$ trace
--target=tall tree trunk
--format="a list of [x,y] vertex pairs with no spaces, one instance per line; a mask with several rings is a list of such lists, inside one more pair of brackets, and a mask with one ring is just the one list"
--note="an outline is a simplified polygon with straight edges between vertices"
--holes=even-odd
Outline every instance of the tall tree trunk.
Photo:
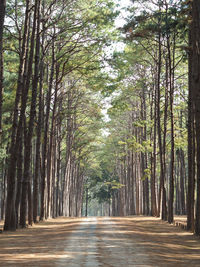
[[[28,223],[32,226],[32,199],[31,195],[30,174],[31,153],[32,149],[32,139],[34,123],[35,115],[36,111],[37,91],[38,78],[38,74],[39,66],[38,68],[39,58],[39,50],[38,50],[40,46],[38,37],[37,35],[36,48],[36,53],[35,72],[35,76],[33,80],[32,91],[32,95],[30,115],[28,130],[25,149],[24,154],[24,169],[22,187],[21,209],[20,210],[20,227],[26,227],[26,219],[27,203],[28,189],[29,191],[29,204]],[[35,0],[34,12],[33,25],[32,30],[31,43],[29,59],[27,76],[25,92],[22,98],[22,108],[20,116],[20,119],[24,119],[27,99],[31,76],[32,76],[32,68],[34,55],[35,41],[35,37],[36,27],[39,27],[38,11],[39,7],[39,1]],[[38,32],[39,35],[39,29]]]
[[170,98],[169,96],[170,102],[170,112],[171,132],[171,144],[170,163],[170,184],[169,193],[168,212],[168,222],[171,223],[173,222],[174,218],[173,213],[174,193],[174,116],[173,112],[174,98],[174,69],[175,63],[174,65],[175,53],[175,34],[174,32],[173,45],[173,53],[171,56],[171,50],[170,45],[171,41],[169,36],[167,36],[168,60],[169,58],[169,80]]
[[[153,116],[154,118],[153,137],[153,151],[151,154],[151,212],[152,216],[159,216],[160,211],[157,210],[156,191],[155,185],[156,177],[156,158],[157,153],[156,149],[157,133],[157,127],[156,123],[157,119],[157,100],[156,89],[153,91],[155,92],[154,97],[154,114],[151,114],[151,118],[153,121]],[[153,93],[152,95],[152,105],[153,103]],[[151,113],[152,113],[153,109],[152,107],[151,109]],[[160,208],[160,205],[159,206]]]
[[52,192],[52,159],[53,145],[53,141],[55,133],[55,118],[57,106],[58,98],[58,88],[59,84],[58,82],[59,70],[59,66],[60,65],[56,64],[56,75],[55,88],[54,97],[52,114],[51,121],[51,125],[49,145],[48,158],[47,178],[48,191],[47,198],[47,215],[48,217],[51,216],[51,210]]
[[4,230],[16,230],[16,221],[15,200],[15,194],[16,172],[17,154],[19,143],[16,139],[18,126],[18,112],[19,114],[18,108],[21,97],[24,80],[24,75],[26,67],[27,51],[28,35],[29,29],[28,24],[29,26],[30,12],[30,1],[28,0],[26,2],[26,6],[24,26],[24,31],[23,35],[22,48],[20,56],[20,60],[18,76],[18,80],[15,101],[14,112],[12,124],[11,142],[8,163],[7,186],[7,193],[6,210],[4,226]]
[[[62,187],[61,184],[62,175],[61,172],[61,143],[62,139],[61,132],[61,126],[62,120],[60,116],[57,119],[57,125],[56,138],[58,143],[57,146],[57,173],[56,190],[56,217],[60,215],[61,215],[61,208],[60,210],[61,201],[60,192]],[[59,104],[58,114],[60,114],[62,107],[62,95],[60,95]]]
[[200,36],[199,31],[200,33],[200,0],[194,0],[192,3],[192,58],[192,92],[194,92],[193,97],[194,97],[195,109],[195,127],[196,133],[197,165],[197,187],[196,204],[195,225],[195,233],[196,235],[200,235],[200,54],[199,50],[200,44]]
[[22,185],[23,169],[23,144],[22,141],[19,145],[18,153],[17,164],[17,188],[15,204],[16,214],[16,227],[18,227],[19,221],[19,209],[21,197]]
[[1,199],[1,220],[3,220],[5,216],[5,207],[6,191],[6,186],[7,168],[6,169],[7,163],[7,158],[3,164],[4,167],[5,165],[5,169],[1,168],[3,169],[2,174],[2,184]]
[[193,51],[192,47],[193,43],[192,32],[192,26],[190,23],[189,32],[189,44],[190,50],[189,48],[188,63],[188,115],[188,127],[187,125],[188,133],[188,182],[187,203],[187,229],[193,231],[194,229],[194,201],[195,181],[195,147],[194,143],[195,138],[194,127],[194,106],[193,85],[193,69],[192,71],[193,66],[192,62],[193,58]]
[[[143,214],[145,215],[149,215],[149,186],[148,177],[146,177],[147,163],[147,154],[146,152],[142,152],[141,155],[141,162],[143,181]],[[147,138],[147,133],[146,135],[147,128],[146,130],[146,99],[145,92],[144,87],[145,89],[145,83],[142,87],[141,106],[141,118],[145,123],[144,127],[141,129],[142,141],[142,142],[146,142]]]
[[44,70],[43,61],[41,61],[40,64],[40,73],[39,92],[39,106],[37,124],[37,131],[36,136],[37,134],[36,144],[36,148],[35,157],[36,155],[35,162],[34,178],[33,185],[33,220],[35,224],[37,221],[38,210],[39,192],[39,178],[40,174],[41,154],[41,143],[42,123],[43,103],[43,89],[42,91],[43,84]]
[[160,156],[160,167],[161,171],[160,176],[160,193],[159,204],[162,208],[162,211],[161,216],[162,220],[167,220],[167,215],[166,198],[165,179],[164,167],[163,162],[163,149],[161,132],[161,122],[160,113],[161,115],[160,108],[160,97],[161,99],[160,92],[160,82],[161,68],[161,64],[162,58],[161,60],[162,55],[161,40],[161,32],[159,32],[158,43],[159,47],[158,52],[158,61],[157,72],[156,83],[157,103],[157,122],[158,140]]
[[88,187],[86,187],[86,202],[85,213],[85,217],[89,216],[88,215]]
[[47,157],[48,139],[49,129],[50,109],[51,101],[51,97],[53,85],[54,72],[55,66],[55,48],[54,41],[55,36],[53,36],[52,45],[52,52],[51,71],[49,85],[46,101],[46,117],[45,121],[44,138],[44,143],[42,160],[42,164],[41,183],[41,205],[40,216],[40,220],[44,220],[45,218],[45,212],[46,184],[46,177]]
[[0,139],[1,141],[2,127],[2,112],[3,94],[3,34],[4,22],[5,14],[6,4],[6,0],[0,0]]
[[[36,154],[35,163],[35,168],[33,184],[33,220],[35,224],[37,221],[39,201],[39,177],[41,176],[41,172],[40,168],[41,164],[41,139],[43,122],[43,118],[44,104],[43,106],[44,100],[43,90],[44,74],[44,68],[45,70],[44,63],[44,54],[42,54],[41,57],[39,67],[39,104],[38,113],[37,124],[36,137],[36,149],[35,156]],[[45,37],[44,22],[43,23],[42,32],[43,30],[41,45],[42,51],[44,51],[44,41]],[[37,42],[40,41],[40,35],[37,29]],[[40,14],[38,14],[38,24],[40,21]],[[40,51],[40,47],[37,47],[38,53],[39,55]],[[42,17],[44,12],[43,7],[42,9]],[[38,56],[36,60],[39,60]]]

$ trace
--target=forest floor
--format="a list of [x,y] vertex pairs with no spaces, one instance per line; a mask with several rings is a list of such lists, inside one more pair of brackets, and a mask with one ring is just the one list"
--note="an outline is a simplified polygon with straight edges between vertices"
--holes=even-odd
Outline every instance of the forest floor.
[[37,224],[32,227],[14,232],[3,232],[0,236],[0,266],[3,267],[11,266],[16,267],[37,267],[44,266],[49,267],[54,266],[63,267],[107,267],[150,266],[155,267],[164,266],[169,266],[176,267],[181,266],[190,267],[200,266],[200,239],[196,238],[190,233],[180,228],[161,221],[157,218],[138,216],[132,216],[130,217],[99,217],[77,218],[63,218],[53,219]]

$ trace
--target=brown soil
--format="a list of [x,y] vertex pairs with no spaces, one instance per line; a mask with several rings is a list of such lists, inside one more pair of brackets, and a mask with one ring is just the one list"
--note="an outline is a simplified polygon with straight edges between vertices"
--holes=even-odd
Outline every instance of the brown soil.
[[0,266],[26,267],[30,266],[34,267],[45,266],[49,267],[53,266],[80,267],[107,267],[150,266],[154,267],[165,266],[177,267],[180,266],[191,267],[200,266],[200,240],[194,237],[192,234],[172,225],[162,222],[158,218],[137,216],[131,217],[123,217],[109,218],[105,217],[97,218],[93,217],[85,218],[64,218],[52,219],[38,224],[28,229],[20,230],[16,232],[5,232],[0,235]]

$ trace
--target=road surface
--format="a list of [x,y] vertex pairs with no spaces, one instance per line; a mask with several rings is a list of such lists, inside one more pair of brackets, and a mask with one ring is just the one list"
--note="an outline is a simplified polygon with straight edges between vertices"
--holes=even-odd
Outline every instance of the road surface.
[[151,267],[167,266],[176,267],[181,266],[190,267],[200,266],[200,240],[196,238],[190,233],[176,227],[160,221],[158,218],[137,216],[131,217],[119,217],[114,218],[102,217],[76,218],[72,219],[66,218],[51,219],[46,222],[40,223],[28,229],[20,230],[14,233],[11,232],[0,234],[0,266],[26,267],[30,266],[35,267],[45,266],[46,267],[62,266],[69,267],[104,267],[153,266]]

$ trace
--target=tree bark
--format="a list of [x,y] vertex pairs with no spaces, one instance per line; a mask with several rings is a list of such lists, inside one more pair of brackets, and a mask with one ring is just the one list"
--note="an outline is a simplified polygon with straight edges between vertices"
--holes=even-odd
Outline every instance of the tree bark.
[[4,230],[16,230],[16,221],[15,200],[15,190],[16,176],[15,178],[16,173],[17,153],[19,144],[19,140],[17,140],[18,119],[18,115],[19,111],[18,108],[21,97],[24,80],[26,65],[27,53],[28,33],[29,29],[28,24],[29,26],[30,12],[30,1],[28,0],[26,2],[25,20],[24,23],[24,29],[22,46],[22,50],[20,56],[20,60],[18,76],[18,80],[15,101],[14,112],[12,124],[11,141],[10,151],[9,156],[8,163],[7,186],[7,193],[6,210],[4,226]]
[[2,112],[3,94],[3,60],[3,36],[4,22],[6,10],[6,0],[0,0],[0,139],[1,141],[2,127]]
[[[25,148],[24,155],[24,169],[22,187],[21,209],[20,210],[20,227],[26,227],[26,222],[27,200],[27,196],[29,196],[28,200],[29,205],[28,220],[29,225],[32,225],[32,196],[30,181],[30,165],[31,161],[32,141],[34,122],[36,110],[37,92],[38,76],[38,72],[39,66],[38,68],[39,58],[39,45],[40,47],[39,41],[37,36],[36,48],[36,52],[35,57],[36,55],[35,70],[35,76],[33,80],[32,91],[32,95],[30,115],[28,130]],[[31,41],[30,52],[28,66],[27,78],[26,82],[25,89],[22,99],[22,108],[20,116],[20,121],[23,117],[24,120],[27,98],[30,84],[30,80],[32,75],[33,60],[34,56],[35,43],[35,39],[36,27],[39,27],[39,23],[38,17],[39,1],[35,0],[34,13]],[[39,34],[39,29],[38,32]],[[29,190],[29,195],[28,193]]]
[[41,183],[41,203],[40,216],[40,220],[44,220],[46,216],[45,215],[45,208],[46,188],[46,175],[47,159],[48,139],[49,127],[50,111],[51,97],[53,85],[54,72],[55,66],[55,48],[54,41],[55,36],[53,36],[52,45],[52,53],[51,70],[50,77],[49,86],[47,94],[46,103],[46,117],[45,121],[44,138],[44,143],[42,159],[42,164]]
[[163,149],[161,131],[161,127],[160,108],[160,85],[161,65],[161,52],[162,54],[161,45],[161,32],[159,32],[158,43],[159,47],[158,52],[158,61],[156,83],[157,104],[157,121],[158,141],[159,145],[160,161],[160,167],[161,171],[160,176],[160,191],[159,206],[162,207],[162,211],[161,216],[162,220],[167,220],[167,215],[166,198],[165,179],[164,167],[163,162]]
[[188,120],[187,124],[188,136],[188,183],[187,204],[187,229],[193,231],[194,229],[194,202],[195,180],[195,167],[194,169],[195,163],[195,145],[193,145],[195,141],[194,124],[194,106],[193,85],[193,74],[192,67],[193,69],[192,62],[193,56],[192,41],[193,43],[192,36],[192,27],[190,24],[189,33],[189,44],[190,50],[189,48],[188,63],[188,115]]
[[199,36],[200,28],[200,0],[194,0],[192,3],[192,19],[193,17],[192,24],[192,52],[193,50],[192,57],[192,90],[194,93],[195,115],[195,119],[196,141],[196,147],[197,155],[196,153],[197,161],[197,187],[196,204],[195,225],[195,234],[199,236],[200,234],[200,54],[199,50],[200,44],[200,34]]

